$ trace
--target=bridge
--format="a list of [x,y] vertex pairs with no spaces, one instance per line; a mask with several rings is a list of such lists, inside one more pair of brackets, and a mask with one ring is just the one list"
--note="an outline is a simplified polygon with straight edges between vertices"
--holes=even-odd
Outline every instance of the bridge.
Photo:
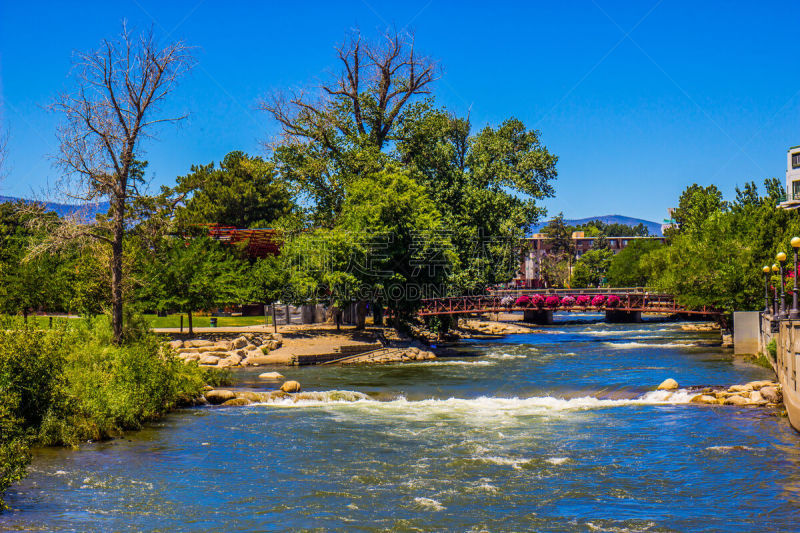
[[[422,317],[431,316],[513,312],[523,312],[525,321],[538,324],[551,324],[553,320],[553,312],[605,312],[607,322],[628,323],[641,321],[642,313],[653,313],[722,320],[722,313],[718,310],[708,306],[689,308],[678,304],[673,295],[651,293],[639,288],[627,289],[525,290],[499,290],[488,295],[432,298],[422,300],[418,315]],[[551,306],[520,302],[521,297],[525,296],[529,301],[536,295],[544,299],[554,296],[558,297],[559,304]],[[562,302],[568,295],[574,299]]]

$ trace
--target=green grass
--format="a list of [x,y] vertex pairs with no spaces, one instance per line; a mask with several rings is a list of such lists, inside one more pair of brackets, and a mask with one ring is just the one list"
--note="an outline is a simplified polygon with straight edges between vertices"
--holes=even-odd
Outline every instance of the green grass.
[[[152,328],[180,328],[180,316],[184,317],[183,325],[186,330],[188,327],[188,319],[185,315],[176,314],[165,317],[159,317],[155,315],[143,315],[143,318],[150,324]],[[239,327],[259,325],[264,325],[265,321],[263,316],[242,316],[238,317],[217,317],[217,327]],[[193,326],[197,328],[209,327],[210,323],[210,317],[206,316],[193,316]],[[267,317],[267,323],[271,325],[271,317]]]

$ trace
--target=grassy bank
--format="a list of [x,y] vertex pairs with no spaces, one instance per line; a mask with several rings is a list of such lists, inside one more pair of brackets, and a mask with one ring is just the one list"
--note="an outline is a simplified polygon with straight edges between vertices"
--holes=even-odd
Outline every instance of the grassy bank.
[[[156,315],[142,315],[152,328],[180,328],[180,317],[184,316],[183,323],[184,329],[188,329],[188,318],[184,315],[175,314],[164,317],[160,317]],[[259,325],[265,325],[265,318],[262,316],[240,316],[236,317],[217,317],[217,327],[241,327]],[[210,327],[210,316],[193,316],[193,325],[195,328]],[[271,317],[267,317],[267,325],[272,323]]]
[[134,326],[127,331],[125,345],[111,345],[111,332],[107,319],[100,318],[93,321],[73,320],[50,329],[38,329],[35,322],[25,324],[19,319],[0,319],[0,494],[12,483],[24,477],[26,467],[30,460],[30,447],[34,445],[74,445],[90,439],[99,440],[117,436],[127,430],[139,429],[147,422],[158,418],[174,407],[191,403],[199,394],[206,383],[218,384],[220,376],[194,364],[185,364],[164,348],[160,338],[149,332],[145,321],[134,321]]

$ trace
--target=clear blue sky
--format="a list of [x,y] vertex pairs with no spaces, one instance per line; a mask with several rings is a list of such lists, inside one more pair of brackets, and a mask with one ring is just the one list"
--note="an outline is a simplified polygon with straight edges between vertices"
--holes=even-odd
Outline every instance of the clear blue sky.
[[515,116],[541,131],[543,143],[559,157],[556,197],[545,202],[551,214],[562,211],[570,218],[614,213],[660,221],[685,186],[693,182],[717,184],[728,197],[736,185],[770,176],[784,177],[786,148],[800,143],[800,46],[797,5],[789,2],[697,2],[655,1],[521,2],[498,4],[428,0],[405,2],[250,2],[125,0],[117,2],[0,2],[0,115],[10,133],[10,173],[0,187],[0,194],[29,196],[59,179],[49,157],[56,152],[54,132],[58,118],[45,109],[58,91],[67,87],[72,51],[89,49],[118,32],[123,17],[135,28],[153,27],[161,37],[180,38],[197,47],[198,66],[182,84],[171,104],[192,114],[182,126],[165,130],[144,145],[154,184],[170,183],[194,164],[219,160],[232,149],[260,154],[262,141],[276,131],[269,118],[255,109],[257,98],[271,89],[309,84],[337,66],[333,49],[348,29],[359,26],[364,34],[375,34],[390,25],[415,29],[418,49],[440,60],[445,72],[435,88],[438,101],[457,113],[470,112],[475,129]]

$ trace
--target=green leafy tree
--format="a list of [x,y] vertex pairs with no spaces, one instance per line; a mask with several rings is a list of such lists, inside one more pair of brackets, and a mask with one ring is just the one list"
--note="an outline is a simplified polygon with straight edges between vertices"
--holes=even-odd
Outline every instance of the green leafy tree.
[[296,208],[292,194],[287,183],[279,177],[273,164],[258,157],[251,157],[239,151],[234,151],[225,156],[217,169],[213,163],[201,166],[193,166],[190,174],[178,178],[177,191],[186,191],[190,196],[185,202],[185,206],[178,209],[177,216],[185,223],[215,224],[245,228],[269,227],[279,220],[293,215]]
[[217,306],[242,302],[242,262],[233,256],[230,250],[212,239],[203,236],[187,239],[179,237],[165,238],[152,263],[149,267],[150,279],[140,293],[160,310],[178,309],[188,313],[189,334],[193,333],[193,312],[199,310],[209,310]]
[[643,258],[650,253],[663,247],[662,243],[656,240],[640,239],[630,240],[628,245],[617,253],[612,260],[607,273],[608,284],[613,287],[643,287],[649,285],[651,273],[641,263]]
[[572,275],[572,287],[597,287],[601,285],[605,279],[614,256],[613,252],[607,249],[592,249],[583,254],[576,263]]
[[712,185],[705,187],[693,183],[680,196],[678,208],[673,212],[673,217],[678,225],[677,233],[690,233],[699,231],[704,221],[717,212],[726,210],[727,204],[723,201],[722,194],[716,186]]

